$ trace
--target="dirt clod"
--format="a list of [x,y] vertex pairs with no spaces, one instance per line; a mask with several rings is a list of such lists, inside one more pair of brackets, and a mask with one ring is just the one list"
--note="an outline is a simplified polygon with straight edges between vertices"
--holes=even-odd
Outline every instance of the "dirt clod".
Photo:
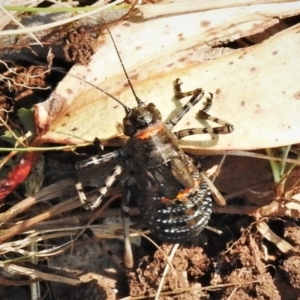
[[[160,247],[162,251],[158,250],[155,253],[153,259],[151,259],[147,256],[143,258],[137,270],[137,273],[129,273],[129,280],[131,288],[131,296],[148,296],[156,294],[159,284],[163,280],[162,294],[160,299],[201,299],[204,295],[206,299],[205,293],[201,291],[201,284],[197,280],[203,276],[209,265],[209,260],[206,254],[203,253],[203,249],[197,246],[183,247],[181,246],[176,252],[171,262],[172,266],[164,278],[163,277],[164,271],[167,265],[166,258],[171,252],[173,245],[168,244],[164,244]],[[169,292],[173,290],[172,296],[163,296],[164,292]]]
[[69,62],[80,63],[84,65],[88,64],[92,55],[95,53],[96,46],[97,44],[95,39],[89,34],[80,29],[76,30],[74,29],[67,33],[65,37],[65,45],[63,48],[66,59]]

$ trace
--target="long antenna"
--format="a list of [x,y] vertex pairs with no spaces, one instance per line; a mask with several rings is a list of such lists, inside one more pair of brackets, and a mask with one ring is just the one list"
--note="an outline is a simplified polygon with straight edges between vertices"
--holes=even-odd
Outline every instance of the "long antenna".
[[114,39],[109,28],[103,18],[102,16],[102,19],[109,34],[112,41],[117,54],[118,58],[120,62],[125,75],[131,90],[133,94],[138,105],[139,106],[146,106],[144,102],[138,98],[138,97],[135,92],[132,84],[130,80],[127,72],[124,65],[117,47],[115,43]]
[[[126,114],[128,115],[132,111],[129,107],[124,104],[118,99],[111,94],[107,92],[101,88],[90,82],[89,82],[82,78],[71,73],[66,74],[69,75],[80,80],[81,81],[93,87],[98,90],[99,90],[106,95],[113,99],[121,105],[124,109]],[[51,68],[54,70],[59,71],[57,72],[62,72],[60,68]],[[64,72],[63,72],[64,74],[66,73]]]

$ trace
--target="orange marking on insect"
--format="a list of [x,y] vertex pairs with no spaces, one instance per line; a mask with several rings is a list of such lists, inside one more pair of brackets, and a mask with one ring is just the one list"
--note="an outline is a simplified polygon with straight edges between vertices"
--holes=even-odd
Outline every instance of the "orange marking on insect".
[[148,128],[143,129],[136,134],[135,137],[138,139],[146,139],[155,135],[164,128],[164,124],[162,123],[156,123],[156,124],[146,127]]
[[189,195],[190,191],[194,188],[185,188],[185,189],[180,191],[177,195],[176,198],[179,199],[183,199],[185,198]]
[[190,192],[193,188],[187,188],[183,190],[182,190],[178,193],[174,199],[166,198],[167,197],[162,197],[160,200],[161,203],[173,203],[175,199],[182,200],[188,197],[188,196]]

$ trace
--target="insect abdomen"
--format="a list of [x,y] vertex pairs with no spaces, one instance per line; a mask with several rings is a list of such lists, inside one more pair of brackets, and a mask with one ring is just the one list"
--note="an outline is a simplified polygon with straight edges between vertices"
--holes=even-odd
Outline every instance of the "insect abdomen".
[[212,211],[212,200],[210,191],[205,181],[203,181],[200,185],[184,199],[174,199],[171,201],[166,201],[161,198],[147,198],[137,191],[141,213],[145,222],[153,234],[163,241],[173,243],[178,243],[191,240],[197,236],[202,231],[209,221]]

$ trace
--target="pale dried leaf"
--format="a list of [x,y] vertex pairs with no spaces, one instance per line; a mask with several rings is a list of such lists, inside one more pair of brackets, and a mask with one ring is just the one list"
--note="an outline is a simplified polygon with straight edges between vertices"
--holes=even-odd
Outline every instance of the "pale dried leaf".
[[140,6],[139,10],[140,10],[144,19],[152,18],[164,15],[168,15],[199,11],[201,11],[224,8],[243,6],[257,4],[266,4],[271,3],[272,7],[274,3],[284,3],[288,2],[283,0],[257,0],[255,1],[243,0],[185,0],[164,0],[155,5],[149,4],[144,5]]
[[[136,91],[140,98],[147,102],[154,102],[162,112],[163,120],[167,120],[178,111],[182,104],[172,98],[173,94],[172,82],[179,77],[183,82],[183,90],[189,90],[201,87],[215,95],[211,114],[230,122],[235,126],[235,131],[231,134],[212,138],[199,135],[187,138],[181,143],[185,149],[199,149],[207,146],[213,149],[250,149],[280,146],[299,142],[300,138],[298,131],[300,120],[297,113],[300,109],[300,91],[298,85],[298,79],[300,75],[298,50],[300,42],[299,25],[280,33],[261,44],[234,52],[204,63],[199,63],[197,51],[209,43],[213,44],[257,33],[279,21],[262,9],[258,14],[258,6],[255,6],[256,15],[250,6],[223,10],[217,18],[216,11],[211,11],[151,20],[143,23],[124,22],[113,28],[112,33]],[[65,143],[73,143],[92,142],[96,136],[102,141],[122,136],[122,129],[121,125],[124,111],[115,101],[105,96],[98,90],[72,76],[67,76],[54,93],[49,101],[36,106],[36,122],[41,131],[47,129],[41,137],[42,141],[49,141]],[[109,37],[104,36],[102,45],[88,66],[75,66],[70,73],[96,85],[115,96],[130,107],[135,105],[134,100]],[[198,103],[173,130],[177,130],[202,126],[196,118],[196,113],[202,106]],[[281,10],[280,15],[290,14],[291,7],[287,4]],[[296,12],[294,4],[292,13]],[[297,8],[299,13],[300,3]]]

